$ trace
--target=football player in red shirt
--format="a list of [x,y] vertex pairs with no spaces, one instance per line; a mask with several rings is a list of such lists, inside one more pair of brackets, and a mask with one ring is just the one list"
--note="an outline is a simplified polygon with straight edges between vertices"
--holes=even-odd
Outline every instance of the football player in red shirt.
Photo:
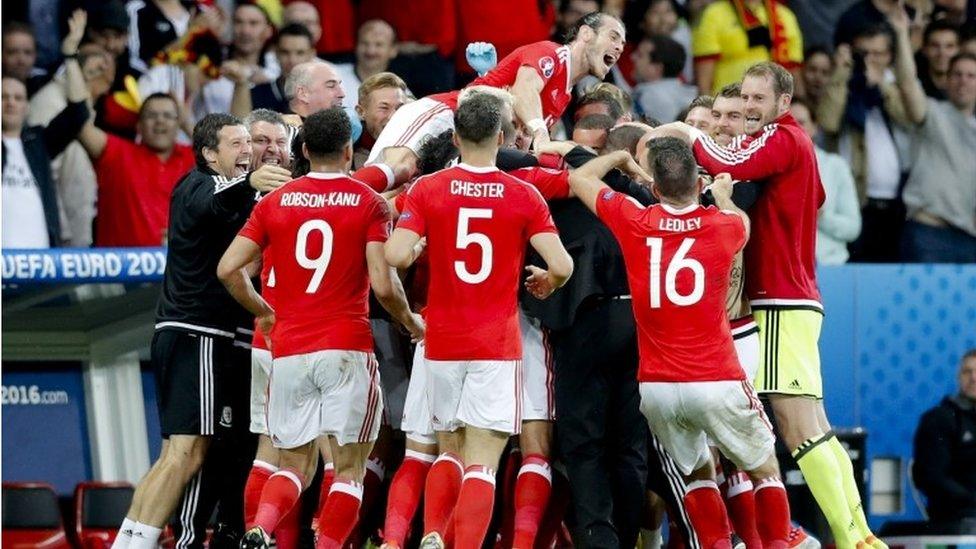
[[747,138],[733,140],[733,148],[723,148],[703,132],[676,122],[655,129],[656,134],[677,136],[692,144],[697,160],[708,173],[729,172],[734,179],[763,181],[763,192],[750,210],[757,231],[745,250],[745,286],[763,342],[758,353],[761,366],[754,381],[760,394],[769,395],[784,443],[791,451],[830,527],[838,546],[854,547],[863,542],[877,549],[887,549],[887,545],[873,534],[866,520],[849,455],[833,433],[824,408],[818,342],[824,313],[814,267],[817,217],[825,196],[811,139],[789,112],[793,89],[793,75],[775,63],[762,62],[747,69],[741,84]]
[[[580,19],[564,45],[549,41],[536,42],[519,48],[504,58],[484,76],[473,81],[471,85],[483,85],[509,89],[515,98],[514,112],[521,124],[530,130],[534,139],[540,143],[549,139],[548,129],[558,120],[572,99],[572,87],[588,74],[603,79],[622,54],[626,33],[621,22],[613,16],[594,11]],[[368,158],[366,172],[357,175],[364,178],[385,178],[389,186],[403,182],[417,172],[417,159],[421,144],[429,136],[438,135],[453,126],[453,112],[457,107],[459,90],[423,98],[399,109],[381,133]]]
[[719,208],[700,206],[697,165],[691,149],[678,138],[663,138],[650,142],[648,164],[653,170],[653,192],[662,202],[647,208],[607,187],[599,180],[611,167],[622,166],[637,171],[633,158],[624,150],[594,160],[572,174],[569,181],[575,193],[613,232],[624,254],[638,334],[641,409],[651,428],[689,481],[685,502],[692,523],[704,547],[731,547],[726,511],[714,479],[714,468],[705,435],[754,480],[757,505],[765,511],[758,524],[763,547],[786,548],[790,524],[787,496],[779,475],[772,429],[736,355],[725,305],[733,259],[748,239],[749,219],[731,200],[731,177],[719,175],[711,190]]
[[[340,548],[358,520],[365,464],[378,432],[383,399],[367,313],[367,294],[371,286],[380,303],[419,340],[424,336],[423,320],[411,312],[398,278],[383,257],[383,245],[389,234],[389,214],[385,200],[365,185],[345,175],[352,159],[351,126],[345,111],[337,108],[316,112],[305,120],[303,152],[310,162],[313,171],[263,198],[218,265],[218,274],[233,297],[254,314],[263,332],[269,335],[273,361],[269,392],[267,421],[273,444],[280,450],[280,469],[266,481],[254,521],[249,524],[241,547],[268,547],[268,536],[294,505],[309,483],[317,465],[316,438],[328,434],[337,473],[319,519],[318,548]],[[245,267],[260,258],[263,250],[268,248],[275,273],[275,310],[255,291]]]
[[513,119],[512,95],[492,87],[470,93],[455,112],[456,141],[461,151],[461,164],[419,179],[410,189],[396,228],[385,249],[388,262],[401,269],[415,262],[419,240],[426,236],[430,275],[425,321],[431,326],[424,344],[428,376],[427,392],[441,453],[427,477],[424,548],[443,548],[448,519],[453,511],[457,548],[480,548],[490,521],[494,497],[495,467],[508,438],[519,431],[522,388],[521,362],[522,354],[517,302],[518,284],[527,243],[532,245],[547,263],[548,271],[530,265],[525,287],[540,299],[548,296],[572,275],[572,260],[560,242],[544,200],[535,188],[495,168],[495,158],[503,138],[502,119]]

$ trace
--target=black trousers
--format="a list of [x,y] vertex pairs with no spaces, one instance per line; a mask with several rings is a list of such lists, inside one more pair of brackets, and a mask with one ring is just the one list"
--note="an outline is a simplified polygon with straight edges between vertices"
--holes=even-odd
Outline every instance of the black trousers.
[[575,521],[574,540],[578,548],[633,548],[636,542],[642,514],[647,473],[647,425],[639,410],[640,399],[636,377],[638,354],[634,321],[629,300],[601,300],[578,311],[572,326],[565,330],[550,332],[555,368],[557,450],[566,466],[571,488]]
[[250,349],[235,344],[226,372],[233,372],[218,379],[227,398],[201,469],[189,482],[172,520],[177,549],[201,549],[206,539],[206,529],[211,523],[216,527],[210,547],[220,549],[237,548],[244,530],[243,511],[243,492],[257,447],[257,435],[250,433]]

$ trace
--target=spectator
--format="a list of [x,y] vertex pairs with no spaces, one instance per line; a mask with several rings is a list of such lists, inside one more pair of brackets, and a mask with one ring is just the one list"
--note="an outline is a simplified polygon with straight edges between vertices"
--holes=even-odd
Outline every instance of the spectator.
[[957,54],[950,62],[946,88],[947,102],[926,97],[919,82],[909,41],[909,25],[907,15],[901,8],[892,10],[890,20],[897,33],[898,50],[896,62],[897,83],[905,102],[905,114],[915,129],[915,156],[904,192],[908,218],[902,244],[902,260],[918,262],[976,263],[976,176],[976,90],[976,56],[968,53]]
[[315,112],[342,105],[345,94],[342,83],[333,64],[324,61],[315,60],[295,66],[285,83],[285,94],[289,101],[290,110],[303,119]]
[[950,60],[959,52],[959,32],[958,28],[943,20],[938,20],[930,23],[924,30],[922,47],[916,57],[920,81],[927,96],[940,100],[946,100],[945,90],[949,64]]
[[189,30],[191,21],[191,14],[180,0],[134,0],[125,5],[129,18],[129,66],[142,74],[149,70],[152,59],[159,53],[175,42]]
[[128,50],[130,21],[128,13],[120,0],[109,0],[96,6],[91,10],[87,32],[86,41],[96,44],[109,53],[113,58],[115,70],[115,78],[111,90],[124,90],[124,77],[131,75],[135,76],[139,73],[130,67],[130,58]]
[[772,60],[796,74],[803,60],[803,40],[797,21],[792,11],[783,4],[758,0],[719,0],[706,7],[698,24],[693,31],[693,52],[695,60],[695,81],[701,94],[716,93],[727,84],[740,81],[745,71],[755,63]]
[[970,21],[962,26],[960,29],[960,43],[959,50],[976,55],[976,21]]
[[355,51],[355,62],[336,65],[345,93],[351,97],[359,97],[358,89],[362,82],[374,75],[388,70],[391,61],[397,56],[396,35],[393,27],[384,21],[373,19],[365,22],[359,27]]
[[169,201],[171,192],[178,180],[194,166],[194,155],[191,147],[176,143],[178,124],[178,105],[173,97],[163,94],[154,94],[146,98],[140,109],[138,125],[138,142],[132,142],[99,129],[90,121],[81,132],[79,139],[94,163],[97,176],[99,213],[95,241],[95,246],[161,246],[165,241],[169,218]]
[[821,46],[814,46],[807,49],[804,55],[804,62],[801,72],[803,98],[816,113],[834,70],[833,60],[828,50]]
[[354,148],[353,169],[357,169],[364,164],[375,141],[394,113],[398,109],[407,101],[408,90],[404,81],[395,74],[388,72],[382,72],[367,78],[358,88],[358,102],[355,108],[356,113],[362,121],[363,131]]
[[867,28],[875,27],[879,24],[887,25],[884,11],[893,0],[858,0],[841,15],[836,25],[834,33],[834,48],[842,44],[852,45],[855,37],[863,33]]
[[275,55],[281,70],[280,76],[272,81],[252,86],[243,73],[236,78],[231,110],[232,114],[244,119],[253,109],[267,109],[281,113],[291,113],[285,91],[285,83],[288,76],[297,65],[315,60],[314,39],[306,26],[291,22],[279,31],[276,41]]
[[692,50],[692,34],[691,29],[687,23],[681,16],[675,0],[649,0],[640,23],[640,30],[646,35],[659,35],[668,36],[681,45],[685,54],[684,61],[681,72],[682,79],[687,83],[693,82],[694,76],[692,60],[689,54]]
[[652,35],[643,39],[638,45],[633,54],[634,64],[634,73],[637,83],[633,91],[634,99],[639,114],[650,116],[658,120],[668,122],[674,121],[680,112],[697,94],[696,88],[681,81],[680,77],[687,55],[681,44],[666,36],[660,35]]
[[891,77],[892,39],[887,25],[876,24],[862,30],[853,40],[853,54],[848,56],[849,46],[838,46],[838,68],[821,103],[818,118],[829,142],[849,161],[862,207],[862,233],[851,246],[851,260],[857,262],[896,262],[899,257],[899,240],[905,217],[902,196],[903,172],[906,168],[909,154],[907,134],[891,122],[904,119],[903,101]]
[[36,43],[32,28],[28,25],[14,20],[3,24],[2,40],[2,74],[18,80],[25,84],[27,92],[29,98],[50,79],[46,71],[36,67],[37,53]]
[[4,248],[46,248],[59,245],[61,233],[57,194],[51,172],[51,159],[62,152],[80,131],[88,116],[86,104],[87,93],[82,72],[77,59],[78,46],[84,33],[86,15],[80,10],[74,13],[69,21],[70,29],[62,44],[62,53],[66,58],[67,106],[44,127],[24,125],[28,112],[27,90],[23,82],[11,76],[2,76],[2,196],[2,241],[0,245]]
[[310,3],[303,0],[298,0],[287,4],[284,8],[283,17],[284,26],[295,24],[302,25],[308,29],[313,39],[313,46],[318,44],[322,37],[322,28],[319,14],[315,7]]
[[236,80],[244,79],[252,85],[272,82],[280,76],[281,70],[275,55],[269,50],[268,45],[274,32],[274,28],[266,11],[257,4],[240,3],[233,12],[233,39],[221,68],[223,76],[206,84],[195,99],[193,109],[195,118],[199,119],[209,113],[228,112],[231,108]]
[[[815,151],[818,167],[825,192],[825,200],[819,210],[817,223],[816,262],[822,265],[834,265],[846,263],[849,256],[847,245],[856,239],[861,229],[861,213],[851,170],[844,158],[839,155],[825,151],[815,144]],[[812,109],[801,98],[794,98],[791,104],[791,113],[798,123],[813,140],[819,131]]]
[[714,97],[707,95],[702,95],[695,98],[686,109],[679,113],[678,120],[682,121],[711,135],[715,122],[712,112],[714,101]]
[[[90,159],[81,144],[75,141],[53,160],[51,167],[52,180],[57,190],[60,209],[61,237],[63,245],[71,247],[90,247],[93,241],[92,225],[95,215],[97,188],[95,171]],[[96,102],[110,90],[115,77],[114,56],[96,44],[86,44],[79,49],[77,58],[90,97]],[[68,105],[68,82],[65,74],[57,76],[40,90],[31,100],[27,121],[29,125],[46,126]]]
[[378,18],[386,21],[393,27],[398,40],[397,50],[399,54],[388,70],[402,77],[416,97],[422,97],[454,89],[455,73],[454,61],[458,43],[458,25],[460,13],[456,0],[410,0],[409,9],[404,9],[403,0],[359,0],[359,22]]
[[976,349],[971,349],[963,355],[958,371],[959,393],[944,397],[940,404],[922,414],[915,434],[913,476],[918,487],[927,498],[927,510],[930,521],[947,525],[967,519],[976,519],[976,470],[973,466],[976,461]]
[[593,12],[602,11],[604,2],[601,0],[560,0],[558,12],[556,20],[556,28],[551,38],[553,42],[563,43],[566,32],[573,27],[579,19],[585,15]]
[[741,96],[741,87],[739,83],[735,83],[724,86],[715,97],[712,106],[712,113],[713,125],[711,129],[711,136],[720,146],[729,146],[734,139],[745,133],[745,125],[744,102]]

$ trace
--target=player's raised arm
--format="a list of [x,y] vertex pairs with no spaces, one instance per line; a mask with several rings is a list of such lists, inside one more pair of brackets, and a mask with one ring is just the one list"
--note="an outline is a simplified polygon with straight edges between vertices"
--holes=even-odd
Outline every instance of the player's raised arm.
[[511,92],[515,99],[514,111],[516,115],[532,133],[534,143],[543,143],[549,141],[548,128],[544,119],[540,94],[545,84],[542,78],[535,69],[527,66],[521,66],[518,71],[515,81],[511,88]]
[[709,188],[716,205],[720,210],[731,212],[742,218],[745,228],[747,241],[750,233],[750,220],[747,214],[737,206],[732,199],[733,183],[731,176],[726,173],[721,173],[715,177],[712,184]]
[[255,289],[252,282],[247,267],[261,260],[261,248],[257,243],[247,237],[236,236],[222,257],[217,268],[217,275],[231,296],[258,319],[261,324],[262,331],[270,328],[274,321],[274,311]]
[[649,181],[651,179],[636,163],[627,151],[622,150],[594,158],[570,174],[570,186],[573,192],[591,211],[596,212],[596,200],[599,193],[603,188],[609,188],[601,180],[612,168],[619,168],[635,176]]
[[[370,285],[378,301],[388,312],[410,332],[414,341],[419,341],[423,339],[425,331],[424,323],[421,317],[411,311],[401,282],[395,271],[385,258],[384,244],[379,242],[369,242],[366,246],[366,257],[368,268]],[[411,232],[404,229],[397,229],[402,231]]]

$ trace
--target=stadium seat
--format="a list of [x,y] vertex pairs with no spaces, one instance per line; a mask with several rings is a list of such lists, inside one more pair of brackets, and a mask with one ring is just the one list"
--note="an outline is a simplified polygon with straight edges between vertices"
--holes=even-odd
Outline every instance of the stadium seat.
[[118,528],[124,518],[134,493],[134,486],[125,482],[84,482],[77,485],[74,497],[75,523],[75,534],[77,546],[83,549],[101,549],[110,547],[117,533]]
[[58,503],[58,497],[51,485],[43,483],[2,483],[2,492],[2,544],[5,549],[70,549],[71,546],[65,532]]

